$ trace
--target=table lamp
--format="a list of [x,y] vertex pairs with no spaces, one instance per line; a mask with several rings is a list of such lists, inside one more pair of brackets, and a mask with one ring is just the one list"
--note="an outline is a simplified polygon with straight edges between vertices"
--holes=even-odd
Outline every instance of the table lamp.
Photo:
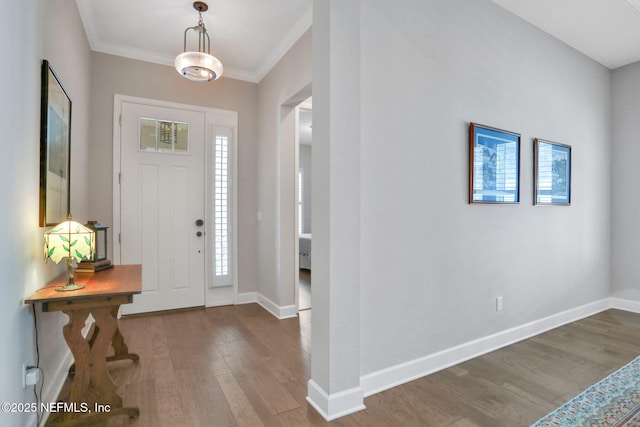
[[94,231],[75,221],[69,216],[67,221],[62,222],[50,230],[44,233],[44,249],[45,259],[50,259],[57,264],[65,257],[67,261],[67,276],[68,278],[66,286],[55,287],[55,291],[70,291],[84,288],[84,285],[79,285],[75,284],[72,270],[72,260],[75,259],[79,262],[86,257],[92,258],[95,247],[95,235]]

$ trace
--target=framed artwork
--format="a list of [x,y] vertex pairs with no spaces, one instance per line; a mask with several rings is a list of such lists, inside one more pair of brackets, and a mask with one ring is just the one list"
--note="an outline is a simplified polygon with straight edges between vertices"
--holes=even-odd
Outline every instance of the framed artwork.
[[470,154],[469,167],[469,203],[490,203],[494,204],[519,203],[520,138],[519,134],[470,122],[469,133],[469,150]]
[[534,143],[534,205],[570,205],[571,201],[571,146],[535,138]]
[[70,210],[70,160],[71,100],[55,74],[48,61],[44,60],[42,64],[40,158],[40,211],[39,218],[40,226],[56,225],[66,219]]

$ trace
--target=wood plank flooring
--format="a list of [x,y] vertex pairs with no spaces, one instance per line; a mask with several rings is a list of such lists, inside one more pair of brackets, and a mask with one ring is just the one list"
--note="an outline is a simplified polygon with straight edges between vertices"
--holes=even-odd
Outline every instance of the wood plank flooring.
[[141,417],[130,422],[124,417],[109,420],[108,427],[154,427],[301,426],[344,426],[389,427],[410,426],[499,427],[528,426],[587,387],[640,355],[640,315],[616,310],[610,310],[562,327],[365,399],[366,410],[327,424],[305,401],[310,365],[310,323],[312,310],[302,312],[298,318],[279,321],[255,304],[180,311],[125,318],[119,323],[130,350],[141,355],[140,363],[122,361],[109,363],[110,372],[127,404],[140,406]]
[[299,269],[299,310],[307,310],[311,308],[311,270],[305,269]]

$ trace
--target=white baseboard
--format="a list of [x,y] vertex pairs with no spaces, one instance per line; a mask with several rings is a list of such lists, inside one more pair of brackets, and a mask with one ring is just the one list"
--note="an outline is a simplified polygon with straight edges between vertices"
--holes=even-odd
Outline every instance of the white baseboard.
[[276,304],[258,292],[249,292],[238,295],[237,304],[242,304],[257,303],[274,316],[279,319],[283,319],[295,317],[297,314],[297,307],[293,305],[281,307]]
[[631,300],[613,297],[609,298],[610,302],[610,308],[618,309],[622,310],[636,313],[640,313],[640,301]]
[[308,385],[308,395],[306,399],[309,404],[327,421],[331,421],[358,411],[365,409],[364,400],[364,396],[362,388],[358,387],[329,395],[313,380],[309,380]]
[[284,306],[279,306],[261,294],[258,293],[257,298],[257,303],[268,311],[277,318],[281,320],[283,319],[295,317],[297,314],[297,309],[296,305]]
[[237,304],[239,305],[243,304],[256,303],[258,302],[258,293],[256,292],[248,292],[246,293],[238,294],[237,300]]
[[[611,297],[559,313],[522,325],[432,354],[387,368],[365,375],[361,377],[361,386],[366,397],[425,376],[522,340],[526,339],[562,325],[573,322],[611,308],[612,304]],[[626,306],[622,303],[634,303],[624,300],[618,300],[618,307]],[[640,303],[633,304],[640,310]]]
[[[67,349],[56,369],[52,372],[44,372],[42,380],[44,383],[41,396],[41,402],[45,403],[56,402],[64,384],[68,376],[68,372],[69,368],[74,361],[70,350]],[[39,427],[43,427],[50,414],[48,412],[42,414],[41,422]],[[34,417],[31,425],[36,425],[37,421],[35,417]],[[41,386],[38,383],[38,388]]]

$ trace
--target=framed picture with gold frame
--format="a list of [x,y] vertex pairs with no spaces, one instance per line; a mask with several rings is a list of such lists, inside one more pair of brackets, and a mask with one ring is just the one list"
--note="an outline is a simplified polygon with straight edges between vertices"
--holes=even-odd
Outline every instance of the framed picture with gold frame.
[[42,67],[41,88],[41,122],[40,145],[40,197],[39,220],[40,226],[48,226],[58,224],[66,219],[70,211],[70,181],[71,115],[71,100],[47,60],[43,60]]

